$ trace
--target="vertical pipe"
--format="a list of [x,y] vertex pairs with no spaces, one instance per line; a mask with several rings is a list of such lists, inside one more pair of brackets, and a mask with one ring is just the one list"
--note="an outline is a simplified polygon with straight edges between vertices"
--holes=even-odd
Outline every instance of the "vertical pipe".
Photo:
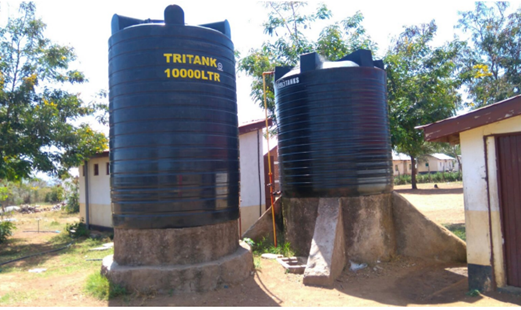
[[86,225],[87,231],[89,228],[89,186],[88,160],[85,160],[84,162],[85,178],[85,198],[86,218]]
[[272,218],[273,231],[274,241],[274,246],[277,247],[277,241],[275,224],[274,203],[273,192],[272,188],[273,184],[273,177],[271,169],[271,164],[270,153],[269,140],[270,138],[268,122],[267,108],[266,97],[266,90],[265,75],[269,75],[273,74],[273,70],[272,72],[263,72],[263,90],[264,96],[265,118],[267,135],[266,140],[267,138],[267,145],[268,151],[267,155],[268,159],[269,177],[270,182],[269,183],[270,200],[271,204]]
[[260,158],[260,130],[257,130],[257,154],[258,170],[258,174],[259,194],[259,217],[261,217],[262,213],[262,188],[261,181]]

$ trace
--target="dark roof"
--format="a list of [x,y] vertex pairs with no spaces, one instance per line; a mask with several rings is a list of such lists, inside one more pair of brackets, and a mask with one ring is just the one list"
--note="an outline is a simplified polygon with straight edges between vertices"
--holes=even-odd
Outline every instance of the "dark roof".
[[[264,120],[257,120],[259,121],[255,121],[245,124],[239,126],[239,135],[245,134],[250,132],[259,130],[265,128],[266,121]],[[272,120],[270,117],[268,120],[268,126],[272,126]]]
[[459,133],[465,131],[503,120],[516,116],[521,115],[521,95],[520,95],[480,108],[465,114],[449,118],[431,124],[414,127],[417,129],[423,129],[425,140],[431,142],[450,142],[451,144],[455,144],[459,143]]

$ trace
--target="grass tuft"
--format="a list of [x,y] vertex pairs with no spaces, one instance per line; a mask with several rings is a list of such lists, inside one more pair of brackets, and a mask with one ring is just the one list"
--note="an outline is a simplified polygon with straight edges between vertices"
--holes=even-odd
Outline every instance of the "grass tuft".
[[126,295],[126,290],[120,286],[115,284],[110,283],[110,282],[107,278],[103,276],[98,272],[97,272],[88,276],[85,286],[85,292],[94,297],[100,300],[108,300],[115,297],[119,296]]
[[466,241],[466,231],[465,224],[444,224],[442,225],[458,237],[464,241]]
[[252,249],[254,256],[259,256],[265,253],[280,254],[286,257],[291,257],[295,256],[295,252],[291,248],[290,242],[285,242],[282,240],[278,243],[277,247],[274,246],[272,240],[267,240],[264,236],[261,241],[253,244]]

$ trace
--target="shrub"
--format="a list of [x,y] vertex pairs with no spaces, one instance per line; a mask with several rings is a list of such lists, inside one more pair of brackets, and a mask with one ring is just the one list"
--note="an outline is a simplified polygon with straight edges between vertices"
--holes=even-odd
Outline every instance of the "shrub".
[[53,203],[57,203],[63,201],[64,197],[64,190],[62,186],[58,185],[52,187],[50,192],[48,192],[45,196],[45,202]]
[[16,227],[14,223],[9,221],[1,221],[0,224],[0,244],[5,242],[9,236],[12,236],[13,232],[13,231]]
[[71,182],[67,182],[66,184],[67,190],[66,199],[67,203],[65,207],[65,211],[69,213],[75,213],[79,212],[80,207],[79,202],[79,182],[78,178],[74,178]]
[[90,233],[85,224],[83,218],[79,222],[71,223],[67,223],[65,226],[65,231],[69,232],[69,236],[70,235],[74,237],[81,237],[83,236],[87,237],[91,234]]

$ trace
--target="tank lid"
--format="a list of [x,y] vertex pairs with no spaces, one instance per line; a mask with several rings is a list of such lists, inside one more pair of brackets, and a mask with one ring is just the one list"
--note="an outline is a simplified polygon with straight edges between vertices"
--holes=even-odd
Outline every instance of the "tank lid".
[[[170,5],[165,8],[164,15],[164,20],[156,20],[150,19],[142,20],[134,18],[127,17],[115,14],[113,15],[111,23],[111,27],[112,35],[126,28],[133,26],[144,24],[155,24],[176,25],[183,26],[185,25],[184,12],[180,6],[176,5]],[[231,39],[231,30],[228,20],[223,20],[225,21],[198,25],[201,27],[209,28],[220,32],[230,39]]]
[[371,51],[369,50],[360,49],[336,61],[328,61],[326,60],[316,52],[304,54],[300,55],[300,65],[293,67],[275,67],[275,81],[281,78],[283,78],[314,70],[349,67],[376,67],[384,70],[384,65],[382,60],[373,60]]

